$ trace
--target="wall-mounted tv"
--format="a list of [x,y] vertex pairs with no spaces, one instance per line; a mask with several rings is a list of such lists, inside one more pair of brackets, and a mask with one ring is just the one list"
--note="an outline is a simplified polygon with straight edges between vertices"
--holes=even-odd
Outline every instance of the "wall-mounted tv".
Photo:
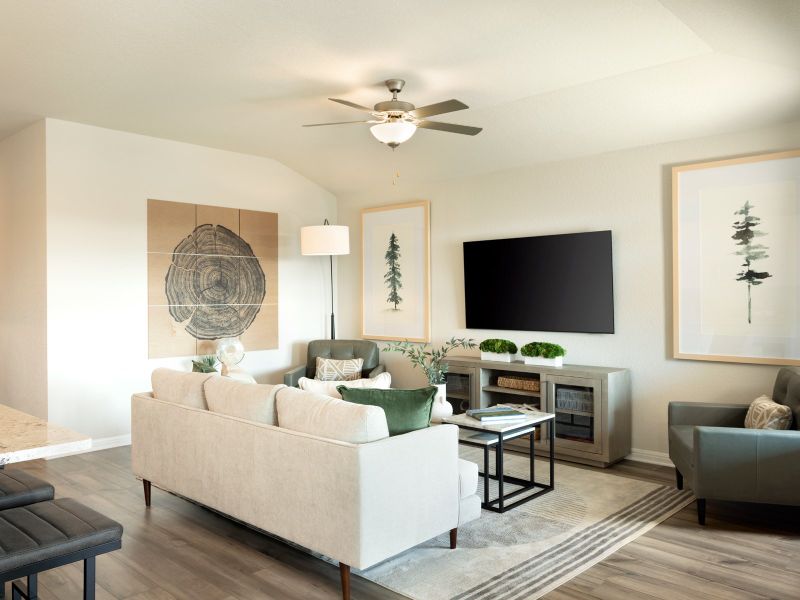
[[611,230],[592,232],[467,242],[463,243],[466,314],[466,327],[470,329],[486,329],[599,333],[614,333],[612,246]]

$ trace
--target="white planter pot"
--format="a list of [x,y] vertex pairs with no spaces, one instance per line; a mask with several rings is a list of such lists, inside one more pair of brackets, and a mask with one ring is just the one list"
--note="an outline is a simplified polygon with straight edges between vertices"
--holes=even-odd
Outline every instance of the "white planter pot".
[[441,423],[443,418],[452,416],[453,412],[453,408],[446,398],[446,384],[437,384],[433,385],[437,388],[437,392],[435,396],[431,413],[431,423]]
[[555,367],[563,367],[563,355],[555,358],[533,357],[527,357],[527,356],[523,358],[526,365],[533,365]]
[[503,362],[511,362],[514,360],[515,354],[507,353],[501,353],[487,352],[481,351],[481,360],[485,360]]

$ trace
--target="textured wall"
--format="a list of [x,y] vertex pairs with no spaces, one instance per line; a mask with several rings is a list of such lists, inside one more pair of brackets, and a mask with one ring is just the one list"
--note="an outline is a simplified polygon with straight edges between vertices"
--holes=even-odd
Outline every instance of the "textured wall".
[[[500,336],[522,343],[538,338],[560,343],[568,349],[568,363],[628,367],[633,372],[633,448],[653,453],[666,452],[666,407],[669,400],[736,401],[747,402],[770,390],[776,367],[672,360],[671,355],[671,165],[800,147],[800,122],[774,128],[632,149],[568,161],[537,165],[475,177],[404,187],[402,173],[396,186],[391,185],[391,168],[387,168],[386,186],[339,198],[340,223],[353,227],[351,245],[360,248],[360,208],[415,199],[429,199],[432,204],[432,334],[438,342],[453,335],[468,335],[479,339]],[[602,335],[464,330],[462,241],[596,230],[612,229],[614,249],[616,334]],[[340,258],[339,285],[341,337],[360,334],[360,254]],[[411,371],[402,356],[384,355],[397,384],[408,386],[425,383],[419,371]],[[421,137],[396,150],[414,152],[413,144],[424,144]]]

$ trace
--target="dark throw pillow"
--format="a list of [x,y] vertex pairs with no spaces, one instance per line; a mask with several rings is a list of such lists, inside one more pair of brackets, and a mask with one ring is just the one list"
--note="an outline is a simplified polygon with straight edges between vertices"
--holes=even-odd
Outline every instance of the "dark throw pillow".
[[387,389],[363,389],[349,388],[345,385],[339,385],[337,389],[345,401],[365,405],[379,406],[384,410],[386,417],[390,436],[398,435],[429,427],[434,397],[438,389],[432,386],[413,390]]

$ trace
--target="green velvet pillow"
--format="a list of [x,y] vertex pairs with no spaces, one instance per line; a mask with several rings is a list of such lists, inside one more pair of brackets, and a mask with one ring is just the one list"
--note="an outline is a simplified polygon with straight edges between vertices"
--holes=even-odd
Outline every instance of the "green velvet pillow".
[[349,388],[345,385],[341,385],[336,388],[341,395],[343,400],[357,404],[377,406],[383,408],[385,412],[390,436],[397,435],[429,427],[433,401],[437,390],[434,386],[411,390],[362,388]]

